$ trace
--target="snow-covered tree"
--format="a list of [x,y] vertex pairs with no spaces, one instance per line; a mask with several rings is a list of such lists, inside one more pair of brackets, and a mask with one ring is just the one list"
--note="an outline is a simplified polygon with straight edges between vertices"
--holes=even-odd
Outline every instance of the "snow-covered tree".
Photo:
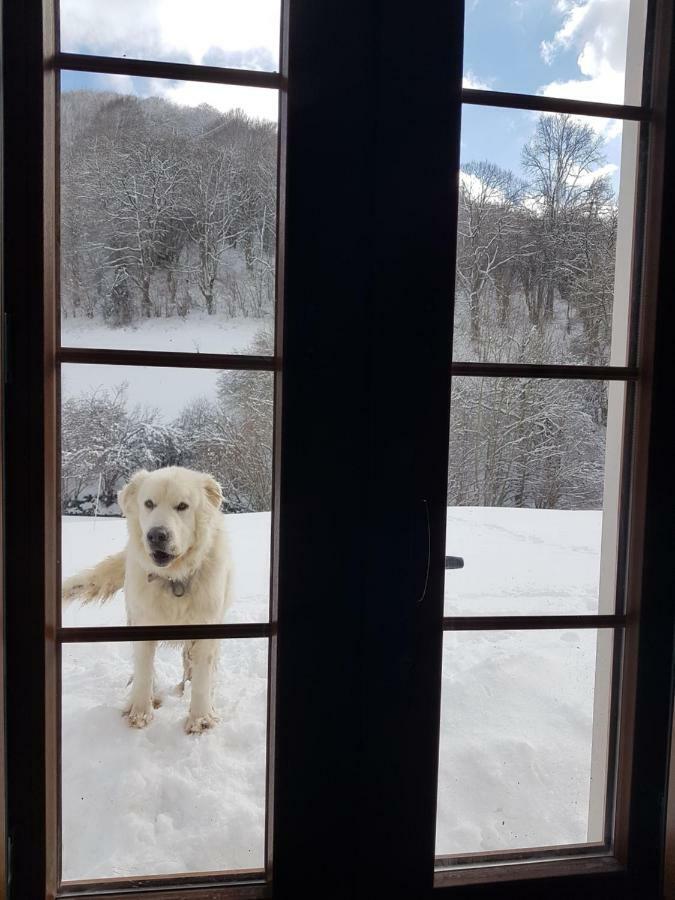
[[139,408],[128,410],[126,383],[112,390],[96,390],[66,399],[63,403],[61,423],[62,469],[62,502],[65,509],[78,508],[83,497],[90,497],[99,494],[101,507],[110,507],[115,501],[117,490],[139,468],[151,469],[180,463],[181,453],[172,430],[161,422],[157,411]]

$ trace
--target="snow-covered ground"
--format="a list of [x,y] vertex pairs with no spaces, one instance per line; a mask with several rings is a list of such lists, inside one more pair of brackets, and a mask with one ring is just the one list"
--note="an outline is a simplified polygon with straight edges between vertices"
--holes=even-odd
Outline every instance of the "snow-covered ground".
[[[112,328],[97,320],[67,318],[62,321],[62,343],[64,347],[173,351],[200,353],[234,354],[249,353],[252,341],[261,329],[270,326],[270,319],[234,318],[219,314],[192,313],[185,318],[176,317],[145,319],[128,326]],[[168,419],[177,416],[188,402],[202,395],[214,396],[217,371],[207,369],[161,368],[128,366],[123,367],[79,364],[62,366],[62,390],[64,398],[101,388],[114,388],[124,381],[128,383],[128,398],[131,406],[139,405],[160,409]]]
[[194,311],[183,317],[176,316],[141,319],[129,325],[112,327],[96,319],[65,317],[62,322],[61,342],[64,347],[78,347],[229,354],[246,353],[255,335],[261,328],[270,326],[271,319],[260,319],[249,317],[230,317],[221,312],[212,315]]
[[[166,699],[145,731],[130,730],[121,716],[130,664],[127,644],[90,644],[63,646],[63,875],[67,879],[259,867],[263,864],[267,663],[265,640],[231,640],[223,641],[216,693],[222,721],[213,731],[189,737],[182,730],[188,701],[169,692],[180,677],[180,651],[163,647],[158,654],[158,681]],[[482,632],[445,635],[437,848],[439,855],[585,841],[587,835],[596,633],[566,630],[516,633]],[[601,513],[455,508],[448,511],[447,553],[465,556],[466,569],[447,574],[446,611],[452,614],[548,613],[591,612],[597,608]],[[230,621],[267,620],[270,528],[269,513],[227,517],[239,576]],[[64,576],[125,545],[124,522],[118,519],[65,518],[63,524]],[[122,624],[125,618],[120,597],[103,608],[66,610],[64,625]]]
[[452,570],[447,573],[445,591],[445,615],[534,615],[597,614],[598,608],[602,514],[598,511],[571,511],[472,507],[455,507],[448,510],[446,540],[447,554],[464,557],[465,567],[461,570]]

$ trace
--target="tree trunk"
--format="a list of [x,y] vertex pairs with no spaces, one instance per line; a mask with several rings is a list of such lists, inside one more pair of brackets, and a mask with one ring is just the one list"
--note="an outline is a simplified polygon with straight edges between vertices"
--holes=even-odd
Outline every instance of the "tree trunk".
[[165,316],[173,315],[176,310],[177,281],[173,269],[168,268],[166,273],[167,283],[167,299],[165,309]]
[[550,320],[553,318],[554,302],[554,285],[550,279],[547,284],[545,308],[544,312],[546,320]]
[[510,310],[510,295],[507,289],[498,287],[499,309],[499,319],[500,325],[504,325],[507,323]]
[[154,312],[150,296],[150,278],[148,274],[144,272],[142,279],[142,283],[141,287],[142,291],[142,315],[147,318],[151,318],[153,316]]

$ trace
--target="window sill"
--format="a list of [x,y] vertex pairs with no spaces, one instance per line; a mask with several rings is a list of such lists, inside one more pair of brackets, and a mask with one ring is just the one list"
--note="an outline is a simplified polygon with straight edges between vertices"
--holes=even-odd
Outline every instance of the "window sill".
[[527,862],[502,863],[493,865],[469,866],[461,866],[451,869],[437,870],[434,875],[434,888],[440,888],[506,882],[525,881],[560,877],[619,874],[625,871],[625,866],[613,856],[604,855],[593,857],[573,857]]
[[144,878],[108,879],[84,882],[64,882],[56,896],[57,900],[93,900],[98,897],[107,900],[131,900],[135,897],[141,897],[145,900],[202,900],[262,900],[270,896],[270,887],[263,879],[265,874],[260,871],[260,880],[245,882],[241,880],[227,882],[227,875],[208,879],[198,877],[184,878],[177,877],[173,882],[165,876]]

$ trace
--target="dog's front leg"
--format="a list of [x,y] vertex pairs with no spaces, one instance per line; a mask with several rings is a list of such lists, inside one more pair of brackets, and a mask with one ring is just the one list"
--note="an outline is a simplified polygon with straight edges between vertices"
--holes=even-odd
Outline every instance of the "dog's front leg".
[[124,715],[128,715],[129,725],[138,728],[144,728],[153,718],[153,681],[154,659],[157,643],[150,641],[138,641],[133,643],[133,650],[134,670],[130,700],[130,705]]
[[199,733],[213,726],[218,720],[213,707],[213,675],[216,665],[218,649],[218,640],[198,640],[193,643],[188,653],[192,664],[192,689],[189,715],[186,725],[186,733]]

